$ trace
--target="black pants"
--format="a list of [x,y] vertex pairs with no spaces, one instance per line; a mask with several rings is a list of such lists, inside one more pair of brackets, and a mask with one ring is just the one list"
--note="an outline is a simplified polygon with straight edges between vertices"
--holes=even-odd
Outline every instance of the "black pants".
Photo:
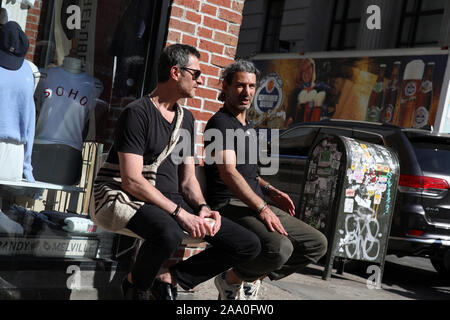
[[[178,263],[170,268],[171,274],[183,289],[188,290],[230,268],[249,261],[256,257],[261,250],[260,239],[252,232],[222,216],[221,227],[214,237],[206,236],[205,240],[211,245],[201,252],[185,260]],[[166,212],[154,205],[144,205],[132,218],[127,225],[128,229],[145,239],[139,250],[132,272],[132,278],[135,285],[139,288],[145,290],[150,288],[160,269],[179,247],[183,239],[183,231],[175,219]],[[165,195],[170,199],[183,207],[186,211],[193,213],[192,209],[184,201],[180,195]]]

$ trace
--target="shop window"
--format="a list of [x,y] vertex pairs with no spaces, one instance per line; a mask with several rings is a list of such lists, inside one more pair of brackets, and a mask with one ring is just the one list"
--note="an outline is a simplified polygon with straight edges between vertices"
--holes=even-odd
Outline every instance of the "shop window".
[[285,0],[267,0],[266,12],[265,27],[261,51],[264,52],[280,52],[280,50],[288,51],[289,50],[288,46],[289,44],[283,41],[280,41],[280,34]]
[[334,0],[332,18],[330,26],[327,50],[331,51],[334,50],[350,50],[356,48],[356,42],[358,35],[358,31],[361,19],[361,0]]
[[437,46],[439,42],[440,29],[443,16],[445,3],[448,0],[403,0],[402,7],[402,13],[400,18],[398,38],[397,39],[397,47],[422,47]]
[[[9,23],[7,27],[1,25],[2,30],[19,30],[15,25],[20,25],[24,32],[13,33],[35,45],[35,51],[29,50],[28,62],[17,69],[0,66],[0,90],[4,90],[14,98],[7,106],[12,110],[22,108],[25,100],[30,107],[27,114],[16,111],[19,125],[27,134],[26,146],[21,142],[0,139],[0,155],[11,154],[10,158],[0,159],[0,239],[1,245],[0,256],[32,256],[56,258],[101,258],[112,255],[111,234],[105,235],[105,243],[100,237],[101,232],[87,217],[95,170],[107,149],[102,147],[105,136],[96,135],[106,133],[108,140],[112,138],[115,121],[126,104],[150,92],[156,85],[156,60],[164,46],[170,0],[116,0],[108,1],[46,0],[42,1],[10,1],[14,10],[7,17],[2,10],[0,24]],[[29,3],[34,12],[39,11],[39,19],[35,19],[35,13],[22,12],[28,20],[39,20],[30,28],[31,23],[20,23],[14,15],[25,2]],[[22,179],[24,149],[30,145],[26,161],[32,164],[32,174]],[[67,224],[66,218],[77,218],[73,224]],[[109,131],[104,130],[109,122]],[[37,113],[34,122],[35,106]]]

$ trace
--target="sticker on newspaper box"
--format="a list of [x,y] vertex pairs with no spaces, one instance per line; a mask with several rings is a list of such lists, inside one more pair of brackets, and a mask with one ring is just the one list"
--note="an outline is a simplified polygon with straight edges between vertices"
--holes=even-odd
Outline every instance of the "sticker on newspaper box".
[[354,200],[350,198],[346,198],[344,204],[344,212],[347,213],[353,213],[354,205]]

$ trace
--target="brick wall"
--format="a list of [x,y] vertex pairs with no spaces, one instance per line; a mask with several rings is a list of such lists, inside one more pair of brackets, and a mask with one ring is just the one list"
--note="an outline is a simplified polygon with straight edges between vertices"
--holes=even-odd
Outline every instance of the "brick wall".
[[41,12],[43,4],[43,0],[36,0],[34,6],[29,9],[27,17],[26,24],[25,32],[28,38],[30,45],[26,58],[27,60],[34,61],[36,51],[37,39],[38,35]]
[[197,48],[201,54],[200,66],[202,70],[204,86],[197,90],[197,97],[181,101],[181,104],[187,106],[192,112],[196,120],[196,131],[197,137],[196,152],[202,159],[203,155],[203,145],[202,132],[207,121],[222,105],[217,99],[221,86],[220,81],[221,69],[234,61],[242,17],[242,12],[245,0],[174,0],[172,5],[167,40],[167,45],[178,43],[188,44]]
[[[174,0],[172,5],[167,40],[167,44],[180,43],[191,45],[197,48],[201,54],[200,64],[204,85],[197,92],[197,97],[181,101],[193,114],[196,120],[195,125],[196,135],[196,154],[203,159],[203,131],[207,121],[223,105],[217,100],[221,87],[220,78],[222,68],[234,61],[243,11],[244,0]],[[183,246],[176,252],[168,262],[168,265],[187,258],[205,249],[206,243],[195,245]]]

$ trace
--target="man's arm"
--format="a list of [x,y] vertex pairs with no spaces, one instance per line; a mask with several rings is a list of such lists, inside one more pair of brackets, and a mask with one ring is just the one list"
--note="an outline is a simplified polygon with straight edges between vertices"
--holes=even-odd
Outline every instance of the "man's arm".
[[287,233],[276,215],[271,211],[270,207],[266,205],[265,201],[258,196],[251,188],[236,168],[236,153],[232,150],[218,151],[215,156],[216,162],[221,178],[235,196],[238,198],[257,213],[259,218],[264,222],[271,231],[277,231],[283,235],[287,235]]
[[272,202],[284,211],[289,213],[290,215],[295,216],[295,206],[288,194],[285,193],[276,188],[266,181],[260,177],[258,177],[258,182],[266,196],[268,196]]
[[[171,214],[176,210],[178,205],[164,196],[163,194],[142,176],[143,162],[143,157],[135,154],[118,152],[122,184],[122,188],[127,192],[136,198],[145,202],[153,204],[170,214]],[[184,229],[194,238],[203,238],[206,234],[207,230],[211,232],[210,227],[207,221],[189,213],[182,208],[181,207],[179,213],[176,217],[177,220]]]

